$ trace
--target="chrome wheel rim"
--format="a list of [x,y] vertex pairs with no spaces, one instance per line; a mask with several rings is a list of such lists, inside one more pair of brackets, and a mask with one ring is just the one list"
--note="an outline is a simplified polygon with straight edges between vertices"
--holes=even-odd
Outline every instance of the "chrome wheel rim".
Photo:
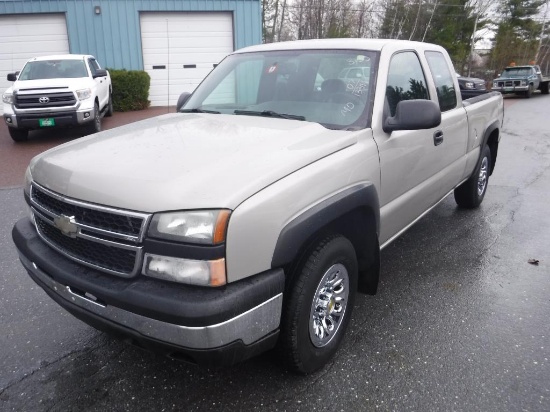
[[478,179],[478,195],[481,196],[484,192],[486,188],[487,183],[488,165],[488,161],[487,157],[484,157],[481,164]]
[[336,335],[343,320],[345,315],[348,300],[349,290],[349,277],[348,272],[344,265],[340,264],[334,264],[326,271],[318,285],[313,299],[310,314],[309,333],[312,344],[316,347],[322,347],[327,345]]

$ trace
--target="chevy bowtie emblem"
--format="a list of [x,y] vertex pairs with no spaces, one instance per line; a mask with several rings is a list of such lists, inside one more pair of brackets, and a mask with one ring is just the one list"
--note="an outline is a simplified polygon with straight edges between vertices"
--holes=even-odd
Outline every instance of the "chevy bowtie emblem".
[[63,234],[72,238],[76,238],[78,233],[79,233],[79,229],[75,221],[74,216],[69,217],[64,215],[62,215],[54,218],[54,224]]
[[49,103],[50,99],[48,97],[44,96],[39,98],[39,102],[42,104],[46,104]]

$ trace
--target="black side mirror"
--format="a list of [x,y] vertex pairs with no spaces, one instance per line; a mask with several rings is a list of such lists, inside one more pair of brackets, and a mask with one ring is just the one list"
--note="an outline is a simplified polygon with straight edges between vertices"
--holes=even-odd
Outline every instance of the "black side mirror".
[[176,111],[179,112],[180,110],[185,104],[189,99],[191,95],[192,94],[188,92],[185,92],[181,93],[178,99],[176,107]]
[[96,78],[102,77],[106,77],[107,75],[107,70],[103,69],[97,69],[95,74],[93,76],[94,80]]
[[7,79],[8,81],[12,81],[12,82],[17,80],[17,74],[19,73],[10,73],[8,74],[7,75]]
[[430,129],[439,126],[441,122],[441,112],[439,106],[431,100],[404,100],[397,103],[395,116],[385,118],[383,125],[384,132],[389,133],[398,130],[413,130]]

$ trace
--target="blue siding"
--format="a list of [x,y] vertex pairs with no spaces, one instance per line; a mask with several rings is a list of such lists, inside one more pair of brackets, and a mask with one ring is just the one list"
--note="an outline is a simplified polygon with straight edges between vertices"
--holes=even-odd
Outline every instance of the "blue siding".
[[[0,0],[0,15],[10,14],[64,12],[66,17],[70,51],[77,54],[93,54],[103,66],[112,68],[143,69],[139,13],[149,11],[233,11],[234,27],[234,45],[235,49],[261,43],[261,7],[260,0],[90,0]],[[101,6],[101,15],[94,14],[95,6]]]

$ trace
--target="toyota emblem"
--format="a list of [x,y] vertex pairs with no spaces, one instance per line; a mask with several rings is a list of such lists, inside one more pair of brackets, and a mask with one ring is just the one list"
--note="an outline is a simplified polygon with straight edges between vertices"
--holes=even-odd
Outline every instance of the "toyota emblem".
[[44,96],[39,98],[39,102],[42,104],[46,104],[49,103],[50,99],[48,97]]

